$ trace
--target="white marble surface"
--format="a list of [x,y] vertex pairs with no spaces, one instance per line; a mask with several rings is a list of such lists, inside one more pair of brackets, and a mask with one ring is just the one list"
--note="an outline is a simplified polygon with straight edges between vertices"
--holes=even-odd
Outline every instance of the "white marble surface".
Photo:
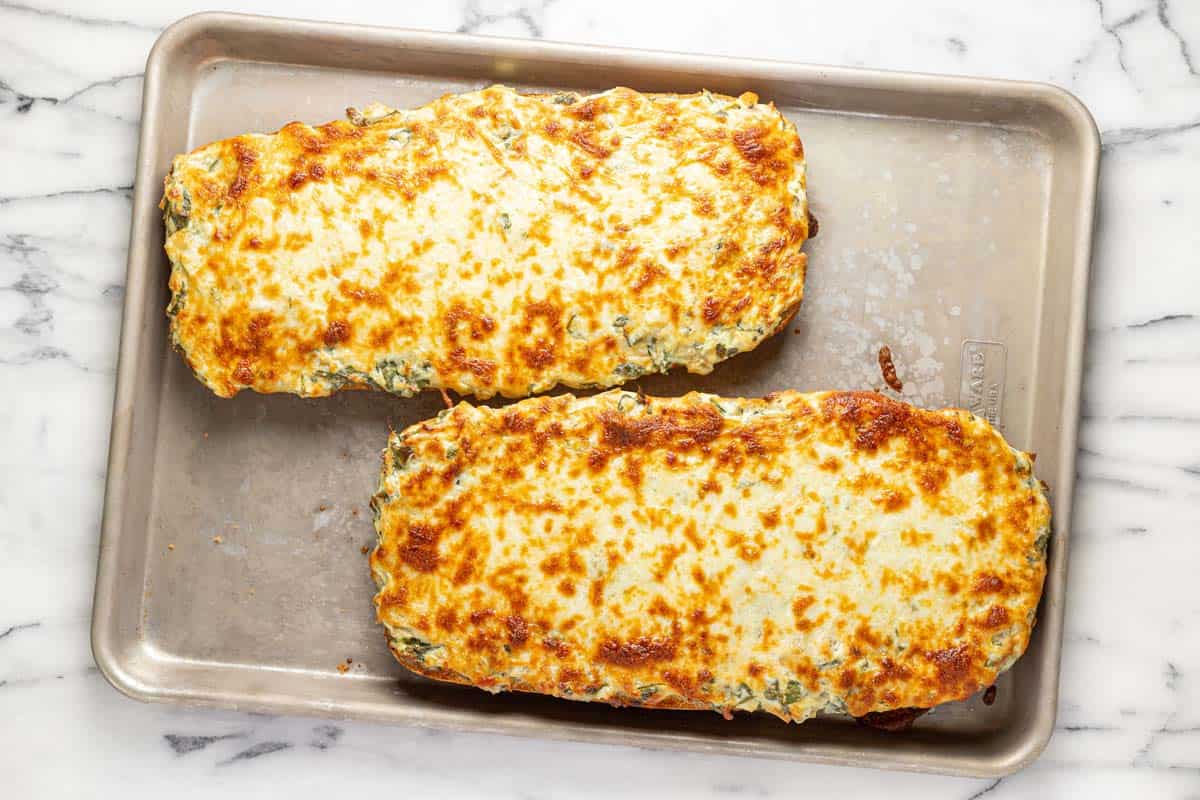
[[376,788],[410,796],[518,797],[874,795],[901,797],[1200,797],[1200,255],[1200,3],[1184,0],[1062,0],[775,3],[747,0],[712,4],[580,0],[430,4],[253,0],[243,11],[620,45],[1051,81],[1070,88],[1089,105],[1104,133],[1101,210],[1096,243],[1059,728],[1036,765],[1000,782],[900,774],[419,731],[402,728],[150,707],[122,698],[96,674],[88,638],[144,59],[162,26],[203,6],[186,0],[0,0],[0,526],[0,796],[244,796],[284,787],[295,796],[345,796]]

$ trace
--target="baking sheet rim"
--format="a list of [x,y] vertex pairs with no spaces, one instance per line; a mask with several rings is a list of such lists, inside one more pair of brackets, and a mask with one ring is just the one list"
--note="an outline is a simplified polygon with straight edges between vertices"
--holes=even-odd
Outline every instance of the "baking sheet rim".
[[92,648],[97,665],[107,681],[124,694],[142,701],[170,701],[190,706],[390,721],[463,730],[720,753],[733,752],[711,740],[670,734],[590,728],[581,723],[537,724],[528,720],[462,719],[463,712],[449,710],[432,718],[398,704],[386,710],[366,702],[337,705],[313,699],[283,695],[235,695],[151,685],[137,677],[135,663],[140,654],[132,654],[112,618],[122,575],[116,562],[123,536],[128,460],[134,428],[134,394],[145,314],[154,312],[140,302],[159,255],[149,244],[152,225],[158,224],[157,123],[166,69],[178,49],[207,32],[229,28],[306,36],[331,32],[375,44],[435,47],[443,51],[568,58],[576,61],[616,59],[674,69],[737,65],[740,70],[784,70],[807,73],[810,80],[839,86],[911,92],[964,91],[1015,100],[1036,100],[1054,107],[1066,120],[1079,148],[1081,168],[1065,348],[1066,367],[1059,421],[1059,468],[1055,480],[1055,529],[1039,625],[1046,629],[1041,664],[1041,690],[1033,720],[1011,748],[985,761],[942,753],[926,753],[918,757],[881,750],[864,759],[858,747],[801,743],[786,752],[769,748],[742,755],[988,777],[1008,775],[1034,760],[1049,741],[1056,717],[1065,585],[1086,318],[1086,304],[1100,144],[1096,124],[1085,106],[1066,90],[1047,84],[978,78],[805,65],[788,62],[675,53],[296,20],[208,11],[186,17],[168,27],[154,44],[147,62],[126,283],[92,625]]

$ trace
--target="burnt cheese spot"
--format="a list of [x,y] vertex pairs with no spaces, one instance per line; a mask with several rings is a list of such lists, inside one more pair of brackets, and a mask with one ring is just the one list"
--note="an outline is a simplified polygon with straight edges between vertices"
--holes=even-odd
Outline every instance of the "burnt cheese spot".
[[907,490],[899,489],[887,489],[875,498],[874,501],[881,509],[887,513],[895,513],[907,507],[911,498],[911,494]]
[[793,601],[792,608],[796,629],[803,631],[810,630],[815,624],[812,620],[808,619],[806,615],[808,609],[815,603],[815,597],[810,595],[799,597]]
[[519,615],[511,615],[505,618],[505,623],[508,633],[508,640],[511,645],[516,646],[522,645],[529,639],[529,628],[527,623],[524,618]]
[[975,526],[976,533],[981,540],[986,541],[992,539],[996,534],[995,518],[989,514],[982,517],[976,521]]
[[762,128],[753,127],[737,131],[733,136],[734,144],[743,157],[749,161],[756,162],[768,157],[771,153],[765,142],[766,133]]
[[499,367],[493,360],[468,356],[465,348],[455,348],[450,352],[449,359],[454,366],[479,378],[486,384],[493,383]]
[[239,361],[234,373],[234,378],[240,383],[247,385],[252,384],[254,380],[254,375],[247,360],[244,359]]
[[877,686],[891,682],[901,682],[908,681],[912,676],[911,670],[902,664],[898,664],[889,657],[886,657],[881,660],[880,667],[873,679],[873,683]]
[[[562,639],[550,637],[546,637],[542,642],[543,646],[558,658],[563,659],[570,655],[571,649]],[[570,670],[563,670],[561,675],[565,676]]]
[[973,661],[971,648],[965,644],[959,646],[927,652],[924,657],[933,664],[936,670],[936,676],[941,690],[948,693],[957,693],[967,684],[971,677]]
[[331,347],[344,343],[350,340],[352,331],[349,323],[343,320],[337,320],[330,323],[323,334],[323,340],[326,346]]
[[585,100],[571,107],[568,113],[579,119],[591,121],[605,109],[605,102],[600,98],[593,97]]
[[419,572],[433,572],[439,566],[438,543],[438,533],[436,529],[420,523],[415,523],[409,526],[407,539],[400,549],[400,558],[408,565]]
[[626,667],[634,667],[660,661],[672,661],[676,656],[676,642],[672,639],[657,637],[641,637],[628,641],[623,641],[616,639],[607,639],[600,643],[596,656],[597,660],[606,663]]
[[977,578],[972,591],[978,594],[1001,593],[1005,590],[1006,586],[1005,582],[1000,578],[993,574],[983,574]]
[[603,444],[617,451],[624,451],[669,446],[677,452],[702,444],[714,441],[723,429],[724,420],[715,408],[702,406],[666,410],[653,416],[635,417],[611,411],[604,411],[599,414]]
[[228,189],[227,196],[231,199],[237,200],[245,193],[251,182],[259,156],[251,145],[240,139],[233,139],[232,146],[234,151],[237,168],[233,181]]
[[1010,620],[1009,611],[1005,606],[994,605],[989,610],[983,622],[984,627],[990,629],[1000,628],[1008,625]]
[[594,158],[600,159],[604,159],[612,154],[612,150],[597,141],[594,132],[587,130],[576,130],[570,137],[571,141]]

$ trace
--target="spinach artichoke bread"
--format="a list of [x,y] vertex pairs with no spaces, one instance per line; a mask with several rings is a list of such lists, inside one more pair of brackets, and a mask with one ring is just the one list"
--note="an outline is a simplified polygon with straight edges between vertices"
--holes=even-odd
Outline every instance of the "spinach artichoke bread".
[[378,615],[398,662],[421,675],[495,691],[518,690],[577,700],[659,708],[763,711],[797,723],[824,711],[866,717],[963,699],[994,682],[1027,648],[1045,575],[1050,513],[1044,487],[1034,476],[1032,456],[1012,448],[987,422],[963,410],[921,410],[875,393],[780,393],[761,399],[731,399],[696,393],[666,400],[613,390],[589,397],[534,398],[498,409],[463,404],[390,436],[373,505],[378,543],[371,556]]
[[249,134],[215,142],[176,158],[165,181],[164,214],[172,296],[167,310],[173,343],[201,382],[222,397],[245,388],[313,397],[349,388],[373,388],[405,396],[438,387],[481,398],[526,396],[560,384],[581,388],[606,387],[677,366],[705,374],[720,360],[752,348],[787,324],[801,303],[806,261],[800,246],[816,228],[807,211],[804,150],[794,125],[754,95],[646,95],[623,87],[585,97],[574,94],[525,95],[497,86],[442,98],[412,111],[372,105],[317,128],[294,121],[272,135]]

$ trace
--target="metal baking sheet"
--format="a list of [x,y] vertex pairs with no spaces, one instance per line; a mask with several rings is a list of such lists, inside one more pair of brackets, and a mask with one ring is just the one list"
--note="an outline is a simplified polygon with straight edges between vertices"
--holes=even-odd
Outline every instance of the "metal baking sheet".
[[[1005,775],[1032,760],[1048,740],[1055,719],[1089,255],[1099,143],[1092,117],[1072,95],[1044,85],[624,50],[205,13],[179,21],[161,36],[148,62],[93,629],[95,660],[112,685],[138,699],[276,713],[314,714],[546,737],[974,775]],[[602,90],[620,84],[646,91],[755,91],[795,120],[807,149],[811,203],[822,228],[811,244],[805,304],[790,329],[703,377],[673,375],[640,382],[647,393],[673,394],[695,389],[755,397],[776,389],[882,388],[875,352],[885,343],[893,351],[907,400],[926,406],[963,405],[997,423],[1014,446],[1038,452],[1037,472],[1051,487],[1055,518],[1048,579],[1032,646],[999,686],[998,701],[990,707],[975,699],[938,708],[905,735],[889,735],[834,716],[795,726],[762,716],[631,710],[524,695],[494,696],[409,675],[393,661],[372,615],[372,585],[361,548],[374,540],[368,507],[387,430],[436,414],[442,401],[431,394],[408,400],[364,392],[317,400],[244,394],[226,401],[209,394],[168,347],[166,263],[158,201],[171,156],[211,140],[248,131],[273,131],[292,119],[322,122],[373,99],[404,107],[496,81],[528,89]]]

